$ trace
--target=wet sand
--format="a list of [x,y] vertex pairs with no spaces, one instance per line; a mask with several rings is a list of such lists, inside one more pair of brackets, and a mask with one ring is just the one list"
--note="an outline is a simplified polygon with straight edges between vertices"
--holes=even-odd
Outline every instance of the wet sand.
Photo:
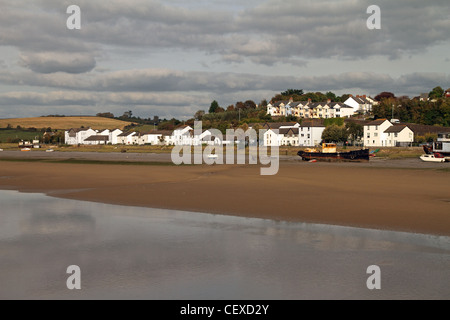
[[[93,164],[79,164],[0,161],[0,189],[12,189],[24,192],[38,192],[58,197],[115,204],[243,216],[279,220],[320,223],[450,236],[450,172],[420,169],[430,167],[416,159],[391,161],[376,160],[369,163],[305,163],[286,156],[281,162],[279,173],[275,176],[260,176],[260,167],[247,165],[209,166],[153,166]],[[450,167],[449,163],[434,167]],[[135,157],[148,157],[128,155],[128,159]],[[157,155],[162,159],[168,155]],[[73,154],[66,158],[75,158]]]

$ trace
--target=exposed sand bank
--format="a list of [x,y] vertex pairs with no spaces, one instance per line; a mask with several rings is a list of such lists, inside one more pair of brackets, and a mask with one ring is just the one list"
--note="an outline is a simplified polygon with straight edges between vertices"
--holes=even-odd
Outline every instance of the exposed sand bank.
[[0,166],[0,188],[43,193],[58,197],[125,205],[174,209],[292,221],[321,223],[434,234],[450,236],[450,172],[446,171],[369,167],[359,164],[314,164],[290,161],[283,161],[277,176],[259,176],[259,166],[149,166],[93,164],[33,163],[1,161]]

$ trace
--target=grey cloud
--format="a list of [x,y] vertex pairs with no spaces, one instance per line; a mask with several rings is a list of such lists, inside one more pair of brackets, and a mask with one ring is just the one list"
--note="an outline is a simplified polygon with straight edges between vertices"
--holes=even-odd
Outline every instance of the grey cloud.
[[30,72],[23,73],[0,72],[0,82],[9,85],[23,85],[39,87],[45,87],[58,90],[63,89],[69,92],[83,92],[89,95],[95,92],[111,101],[112,97],[120,97],[124,100],[114,102],[121,103],[138,103],[137,97],[141,97],[143,104],[156,102],[144,100],[152,95],[162,94],[171,97],[170,104],[177,105],[173,100],[176,96],[183,105],[184,101],[181,97],[186,96],[210,94],[214,95],[256,91],[279,91],[288,88],[300,88],[313,91],[337,91],[358,88],[369,90],[376,88],[412,94],[417,88],[421,87],[420,91],[429,89],[437,85],[445,85],[450,77],[444,73],[416,73],[406,74],[396,79],[387,74],[368,72],[351,72],[318,76],[265,76],[250,74],[203,72],[185,72],[161,69],[143,69],[141,70],[126,70],[111,72],[75,75],[63,73],[40,75]]
[[20,57],[20,61],[21,65],[30,69],[35,72],[47,74],[51,73],[62,72],[76,74],[88,72],[94,69],[96,65],[96,60],[91,54],[69,53],[43,52],[38,53],[23,53]]
[[198,6],[189,9],[173,0],[169,2],[140,0],[120,1],[76,1],[82,11],[82,30],[78,32],[69,31],[65,27],[65,9],[73,1],[61,1],[41,0],[31,4],[27,1],[3,1],[0,16],[0,26],[3,32],[0,38],[0,44],[16,46],[22,51],[35,52],[48,51],[92,53],[106,46],[164,49],[194,50],[222,56],[225,62],[243,63],[246,59],[258,64],[295,63],[299,60],[315,58],[359,59],[372,56],[385,56],[395,59],[405,54],[421,52],[434,45],[449,42],[448,33],[450,26],[448,1],[381,0],[377,2],[382,11],[382,30],[370,30],[366,29],[367,8],[374,1],[368,0],[342,0],[338,1],[324,0],[303,2],[296,0],[270,0],[244,10],[240,8],[237,13],[230,7],[222,6],[218,9]]

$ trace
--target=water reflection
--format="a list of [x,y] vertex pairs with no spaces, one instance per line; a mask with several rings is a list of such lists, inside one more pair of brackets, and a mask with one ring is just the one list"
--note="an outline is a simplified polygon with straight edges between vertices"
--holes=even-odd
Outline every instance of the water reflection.
[[[446,285],[450,277],[450,238],[444,237],[320,225],[280,222],[165,210],[117,206],[52,198],[37,194],[22,194],[12,191],[0,191],[0,298],[59,298],[68,299],[91,298],[202,299],[304,299],[365,298],[384,299],[421,298],[450,299],[450,290]],[[380,265],[383,273],[382,291],[372,292],[366,288],[366,268],[373,264]],[[65,289],[66,267],[74,264],[80,266],[82,271],[82,290],[75,292]]]

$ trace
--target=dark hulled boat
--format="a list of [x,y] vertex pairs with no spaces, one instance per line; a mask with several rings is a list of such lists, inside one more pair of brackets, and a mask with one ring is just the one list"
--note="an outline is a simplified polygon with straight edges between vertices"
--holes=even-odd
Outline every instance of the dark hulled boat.
[[369,161],[370,157],[369,149],[364,149],[352,151],[344,152],[337,152],[335,144],[328,144],[322,144],[322,150],[321,152],[314,149],[307,149],[304,151],[299,151],[298,154],[304,161],[316,160],[319,161],[354,161],[358,162],[365,161]]

